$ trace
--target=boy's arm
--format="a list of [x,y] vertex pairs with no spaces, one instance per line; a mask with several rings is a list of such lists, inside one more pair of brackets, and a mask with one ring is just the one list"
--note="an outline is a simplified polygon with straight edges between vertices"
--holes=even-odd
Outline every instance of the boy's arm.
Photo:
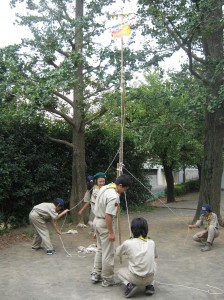
[[195,228],[199,228],[202,224],[202,219],[201,218],[194,224],[192,224],[188,226],[190,229]]
[[57,216],[56,217],[54,220],[55,221],[62,217],[64,215],[70,210],[68,209],[66,209]]
[[78,213],[80,215],[84,212],[89,205],[89,202],[86,202],[83,207],[82,207]]
[[112,215],[111,215],[107,213],[105,215],[105,220],[107,225],[108,233],[108,239],[111,241],[115,241],[115,235],[113,229],[113,219]]
[[53,220],[50,222],[52,226],[58,235],[61,235],[61,231],[58,229],[56,224],[54,220]]
[[124,243],[117,247],[116,250],[116,255],[121,256],[126,254],[125,251],[125,241]]

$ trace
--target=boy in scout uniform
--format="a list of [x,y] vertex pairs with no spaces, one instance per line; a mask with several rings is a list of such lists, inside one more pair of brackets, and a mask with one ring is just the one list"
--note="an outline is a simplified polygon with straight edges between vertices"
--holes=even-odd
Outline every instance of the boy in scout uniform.
[[33,207],[33,208],[29,215],[29,219],[31,224],[32,224],[36,231],[34,235],[34,237],[32,247],[33,250],[37,250],[42,249],[41,244],[42,242],[46,250],[48,255],[55,254],[56,252],[53,248],[50,238],[49,232],[46,222],[50,222],[52,226],[59,235],[61,235],[60,231],[57,227],[55,223],[55,222],[69,211],[70,210],[66,209],[62,212],[59,215],[58,212],[64,209],[64,200],[60,198],[56,198],[53,203],[42,203]]
[[[95,219],[94,211],[95,201],[97,197],[97,195],[101,187],[105,185],[106,175],[106,174],[102,172],[98,172],[93,176],[88,176],[87,179],[87,190],[84,196],[84,201],[85,203],[78,213],[80,215],[82,215],[89,205],[90,204],[91,205],[91,209],[89,217],[89,224],[92,228],[91,229],[92,233],[94,232],[93,223],[94,217]],[[92,187],[91,185],[92,182]],[[90,187],[89,189],[88,186]]]
[[117,285],[121,282],[114,279],[114,243],[115,239],[114,226],[114,219],[117,213],[117,208],[119,204],[119,195],[127,190],[130,185],[130,180],[128,175],[121,175],[116,179],[115,183],[112,183],[101,188],[96,198],[94,211],[95,215],[94,223],[96,231],[97,245],[97,251],[95,255],[93,270],[91,277],[92,282],[95,283],[102,281],[102,286],[105,287]]
[[155,291],[153,283],[154,283],[154,277],[156,270],[156,265],[155,258],[158,257],[156,249],[155,242],[149,238],[147,238],[148,230],[148,222],[143,218],[139,217],[133,219],[131,225],[132,238],[123,242],[123,244],[117,247],[116,252],[117,256],[127,255],[128,259],[128,267],[119,269],[118,272],[118,276],[126,286],[124,297],[128,298],[132,296],[139,286],[145,286],[145,295],[153,295]]
[[216,214],[212,212],[212,207],[208,204],[203,204],[201,210],[200,215],[201,215],[199,219],[195,224],[189,225],[190,229],[194,228],[198,228],[202,226],[204,227],[204,230],[197,233],[193,236],[193,240],[197,242],[200,242],[204,245],[201,249],[202,252],[210,251],[213,244],[214,239],[219,236],[219,226],[218,219]]

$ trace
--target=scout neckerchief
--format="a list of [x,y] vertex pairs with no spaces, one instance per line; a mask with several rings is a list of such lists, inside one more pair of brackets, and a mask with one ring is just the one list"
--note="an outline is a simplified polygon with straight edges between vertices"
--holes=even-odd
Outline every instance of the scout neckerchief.
[[107,185],[107,189],[112,188],[116,190],[117,192],[117,187],[115,183],[111,183]]
[[212,214],[212,212],[210,212],[205,218],[206,223],[205,224],[206,229],[207,231],[210,225]]
[[140,239],[144,241],[147,241],[148,239],[149,238],[144,238],[142,235],[138,237]]

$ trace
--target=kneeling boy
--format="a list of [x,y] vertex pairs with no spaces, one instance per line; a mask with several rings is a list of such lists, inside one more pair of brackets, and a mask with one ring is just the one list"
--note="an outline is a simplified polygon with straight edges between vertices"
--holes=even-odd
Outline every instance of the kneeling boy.
[[121,268],[118,272],[118,276],[126,286],[126,289],[124,295],[127,299],[128,298],[133,295],[136,290],[138,286],[145,286],[145,294],[151,295],[155,293],[154,285],[153,284],[154,280],[154,276],[156,269],[156,264],[155,259],[157,255],[155,244],[153,240],[147,238],[148,230],[148,225],[147,221],[143,218],[133,218],[131,225],[131,230],[133,235],[133,239],[127,240],[120,246],[116,250],[116,254],[119,256],[124,255],[128,255],[128,268]]

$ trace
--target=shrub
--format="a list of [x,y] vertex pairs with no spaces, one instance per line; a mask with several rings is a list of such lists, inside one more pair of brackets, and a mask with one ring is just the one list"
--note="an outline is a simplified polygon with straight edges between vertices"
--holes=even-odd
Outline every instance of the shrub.
[[[189,180],[191,181],[187,181],[189,182],[174,185],[174,195],[176,196],[180,196],[190,192],[198,192],[199,190],[200,185],[199,180]],[[165,188],[165,195],[167,195],[167,188]]]

